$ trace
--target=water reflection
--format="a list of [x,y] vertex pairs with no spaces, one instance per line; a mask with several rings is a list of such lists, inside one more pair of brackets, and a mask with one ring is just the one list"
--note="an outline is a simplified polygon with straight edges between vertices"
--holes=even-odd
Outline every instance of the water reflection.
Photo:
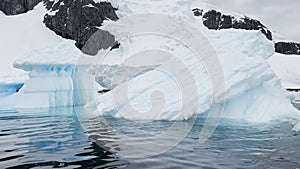
[[91,165],[94,166],[100,166],[109,163],[115,162],[116,158],[112,154],[105,150],[104,150],[91,141],[83,131],[73,108],[61,108],[59,109],[30,110],[14,112],[0,112],[0,141],[1,144],[0,149],[0,164],[1,168],[11,167],[30,168],[40,166],[63,167],[67,166],[72,168],[76,166],[86,167]]
[[143,122],[131,121],[119,118],[97,117],[87,118],[83,126],[78,120],[77,115],[77,109],[71,108],[63,108],[59,109],[44,109],[12,111],[0,112],[0,168],[111,168],[193,168],[197,169],[202,168],[300,168],[300,134],[291,130],[293,126],[287,123],[247,124],[246,122],[223,120],[211,138],[206,142],[202,144],[198,143],[199,131],[202,129],[205,118],[201,117],[198,118],[192,130],[182,142],[168,152],[157,156],[140,159],[130,160],[126,160],[116,156],[113,152],[118,151],[120,147],[117,143],[119,133],[125,134],[132,137],[142,137],[156,135],[160,133],[171,126],[173,122],[163,121]]

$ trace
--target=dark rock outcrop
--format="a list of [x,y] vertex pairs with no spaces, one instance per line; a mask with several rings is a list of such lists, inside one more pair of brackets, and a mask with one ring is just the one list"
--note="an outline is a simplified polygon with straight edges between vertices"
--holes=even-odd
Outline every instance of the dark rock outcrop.
[[102,90],[97,92],[97,93],[102,94],[106,93],[112,90],[108,89],[104,89]]
[[215,10],[211,10],[207,12],[203,13],[203,12],[204,11],[197,8],[193,10],[195,16],[202,16],[203,20],[203,24],[209,29],[219,30],[222,29],[228,29],[232,28],[234,29],[255,30],[259,30],[270,40],[272,40],[272,33],[259,21],[245,16],[244,18],[238,18],[228,15],[222,14],[222,13]]
[[87,34],[79,39],[76,43],[75,45],[84,53],[90,55],[96,55],[100,49],[106,49],[110,48],[111,51],[118,42],[115,41],[115,37],[107,31],[106,31],[99,29],[93,27],[91,30],[87,31]]
[[[44,22],[47,27],[58,35],[62,37],[67,39],[71,39],[76,41],[76,46],[81,50],[89,40],[90,42],[89,50],[85,48],[84,53],[93,55],[96,54],[99,49],[106,49],[115,45],[115,40],[113,35],[106,31],[103,31],[96,27],[101,26],[104,20],[109,19],[114,21],[118,19],[116,12],[117,9],[112,6],[110,2],[103,2],[97,3],[92,0],[59,0],[58,2],[54,3],[50,1],[45,1],[46,8],[49,10],[49,14],[46,14],[44,18]],[[91,36],[95,35],[96,31],[100,38],[102,38],[100,41],[96,39],[90,40]]]
[[294,92],[299,92],[300,90],[299,88],[293,89],[288,89],[290,88],[286,89],[287,91]]
[[[54,5],[54,1],[52,0],[43,0],[45,6],[47,10],[51,10],[51,9],[53,6]],[[59,5],[58,3],[57,5]]]
[[203,9],[196,8],[191,11],[193,11],[195,16],[202,16],[203,12]]
[[[259,21],[248,17],[238,18],[234,17],[234,16],[222,14],[222,13],[215,10],[208,10],[210,11],[204,13],[202,9],[200,9],[196,8],[192,10],[195,16],[200,17],[202,17],[203,21],[203,24],[209,29],[217,30],[234,28],[233,29],[255,30],[259,30],[265,35],[267,39],[272,40],[272,32],[265,26]],[[292,42],[276,42],[275,45],[275,51],[278,53],[289,55],[300,55],[300,43]]]
[[0,0],[0,9],[4,14],[9,15],[15,15],[25,13],[33,9],[38,3],[42,1],[43,0]]
[[300,55],[300,43],[292,42],[279,42],[275,43],[275,51],[278,53],[290,55]]

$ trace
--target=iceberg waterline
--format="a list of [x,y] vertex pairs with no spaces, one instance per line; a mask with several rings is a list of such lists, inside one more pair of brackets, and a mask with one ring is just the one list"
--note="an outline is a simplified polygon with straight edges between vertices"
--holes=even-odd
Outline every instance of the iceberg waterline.
[[[107,115],[132,119],[149,120],[182,120],[187,119],[196,114],[206,113],[212,106],[227,101],[223,117],[249,120],[255,122],[263,122],[282,119],[297,121],[300,113],[292,106],[289,96],[283,89],[279,80],[275,75],[266,61],[274,52],[274,44],[263,36],[260,31],[224,30],[218,32],[210,31],[203,27],[202,20],[194,17],[191,11],[194,7],[202,7],[196,4],[191,3],[163,1],[161,9],[151,5],[146,9],[141,8],[138,2],[130,1],[119,4],[118,14],[122,17],[132,14],[151,12],[175,12],[173,16],[179,16],[189,21],[206,35],[217,53],[223,69],[226,81],[226,99],[218,103],[213,102],[213,92],[209,75],[202,62],[187,48],[178,42],[173,40],[158,36],[146,36],[134,37],[123,42],[119,48],[111,52],[103,63],[113,65],[120,65],[131,55],[137,51],[149,49],[149,47],[159,49],[173,54],[185,63],[188,70],[178,70],[179,74],[185,71],[190,71],[194,77],[198,91],[198,108],[187,114],[181,114],[180,110],[182,101],[180,91],[184,89],[188,91],[189,85],[178,87],[174,79],[158,69],[152,70],[138,76],[132,76],[128,90],[129,98],[118,104],[125,107],[130,103],[137,111],[142,112],[140,116],[134,116],[128,112],[122,112],[122,107],[115,108],[113,93],[122,89],[119,85],[112,91],[102,95],[97,95],[97,84],[85,83],[95,81],[94,77],[87,73],[84,67],[77,66],[77,62],[80,51],[74,48],[73,44],[66,42],[56,47],[30,53],[28,57],[15,61],[15,67],[30,72],[28,79],[20,92],[0,98],[0,107],[5,109],[67,106],[92,105],[96,103],[97,109],[94,115]],[[158,90],[163,93],[166,101],[164,111],[151,114],[145,113],[151,109],[151,94]],[[193,102],[195,98],[190,98],[187,102]],[[165,59],[161,64],[168,63]]]
[[13,109],[36,108],[63,107],[70,106],[75,106],[84,105],[87,101],[84,99],[92,97],[86,95],[94,95],[96,91],[96,87],[92,85],[86,85],[85,81],[86,82],[90,82],[92,77],[87,73],[83,73],[86,72],[82,70],[85,68],[73,65],[50,65],[38,66],[37,64],[36,68],[33,67],[29,74],[29,78],[22,87],[19,92],[0,98],[1,104],[1,109]]
[[[155,7],[155,5],[147,4],[147,8],[140,8],[138,3],[135,0],[118,2],[112,1],[113,5],[117,5],[121,9],[117,11],[118,16],[122,17],[149,12],[165,13],[188,21],[195,27],[205,34],[217,53],[225,75],[226,83],[226,101],[226,106],[222,117],[249,120],[253,122],[264,122],[281,119],[292,119],[298,121],[299,117],[299,111],[294,108],[291,103],[291,97],[282,87],[280,81],[271,69],[266,60],[274,54],[274,44],[270,41],[259,31],[227,30],[222,30],[217,32],[208,30],[204,27],[201,19],[194,17],[192,12],[186,12],[196,8],[207,10],[215,8],[206,4],[188,1],[160,1],[160,8]],[[182,103],[180,92],[182,90],[188,91],[189,85],[183,86],[184,89],[179,89],[174,80],[167,75],[155,70],[134,78],[128,86],[128,95],[129,99],[121,102],[117,108],[115,106],[115,100],[113,92],[107,93],[96,98],[99,111],[95,111],[95,115],[106,115],[136,119],[157,120],[163,119],[167,120],[182,119],[186,119],[195,114],[205,113],[216,104],[223,104],[212,102],[213,94],[210,77],[206,71],[204,65],[185,47],[169,39],[165,39],[161,37],[131,37],[129,41],[123,42],[119,50],[112,52],[109,57],[121,56],[125,58],[140,50],[147,50],[149,47],[166,51],[172,53],[182,60],[187,66],[188,71],[192,73],[196,81],[199,97],[198,109],[188,114],[180,114],[180,108]],[[162,91],[166,100],[164,111],[155,113],[150,115],[144,112],[151,110],[152,103],[151,96],[157,90]],[[125,111],[129,104],[142,114],[133,116],[132,113]],[[123,89],[116,87],[115,93]],[[112,34],[117,35],[113,30],[109,30]],[[189,101],[193,104],[193,97]],[[278,103],[275,107],[273,103]]]
[[[258,31],[240,31],[226,30],[219,33],[207,34],[210,41],[216,50],[218,54],[226,80],[226,105],[223,117],[228,118],[243,119],[255,122],[267,122],[272,120],[281,119],[299,118],[299,112],[291,105],[291,99],[288,94],[281,85],[280,81],[275,75],[266,61],[274,52],[273,44],[269,41]],[[96,97],[98,108],[94,115],[105,115],[135,119],[150,120],[168,120],[187,119],[196,114],[201,114],[206,112],[216,103],[212,102],[213,93],[211,83],[208,72],[206,72],[205,67],[190,50],[170,39],[166,40],[160,37],[143,36],[131,38],[129,42],[123,42],[122,53],[126,53],[129,57],[138,48],[145,50],[149,46],[172,52],[185,63],[195,78],[199,95],[199,108],[189,114],[180,114],[180,110],[182,102],[180,91],[185,90],[191,86],[188,85],[179,87],[170,76],[158,70],[154,70],[134,78],[129,85],[128,92],[129,99],[118,104],[123,105],[116,108],[115,104],[114,91]],[[145,113],[151,109],[151,94],[159,89],[164,95],[166,102],[164,111],[150,114]],[[140,116],[136,115],[134,116],[125,110],[128,104],[132,105],[135,109],[141,112]],[[114,89],[115,93],[121,92],[122,88],[118,87]],[[116,51],[110,55],[119,55]],[[190,103],[194,102],[192,97]],[[147,38],[147,43],[144,42]]]

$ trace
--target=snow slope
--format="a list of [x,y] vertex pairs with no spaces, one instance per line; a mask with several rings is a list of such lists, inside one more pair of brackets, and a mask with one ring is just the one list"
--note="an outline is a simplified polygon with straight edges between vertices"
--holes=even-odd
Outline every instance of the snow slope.
[[274,71],[276,75],[280,78],[284,87],[290,89],[299,89],[300,87],[300,65],[300,57],[296,55],[285,55],[277,53],[275,53],[268,61],[271,67]]
[[43,48],[50,47],[64,40],[47,29],[43,23],[43,17],[47,10],[44,8],[42,3],[41,3],[35,7],[34,10],[27,12],[29,13],[19,15],[11,16],[7,16],[0,12],[0,21],[1,25],[0,30],[0,38],[1,42],[0,49],[1,52],[0,57],[1,60],[0,65],[0,81],[4,81],[8,80],[8,76],[15,76],[24,74],[24,72],[19,69],[13,69],[13,62],[17,59],[24,57],[24,54],[33,50]]

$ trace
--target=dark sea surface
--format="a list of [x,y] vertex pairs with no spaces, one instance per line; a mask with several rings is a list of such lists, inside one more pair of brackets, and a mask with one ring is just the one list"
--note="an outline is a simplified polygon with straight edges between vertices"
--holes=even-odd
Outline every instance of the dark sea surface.
[[62,108],[60,109],[42,109],[15,111],[0,111],[0,168],[94,168],[149,168],[153,169],[162,168],[193,168],[197,169],[206,168],[264,168],[295,169],[300,168],[300,133],[292,130],[293,126],[288,123],[281,123],[277,122],[256,124],[239,121],[229,120],[222,120],[214,134],[205,143],[199,143],[198,138],[205,120],[204,116],[198,117],[192,129],[182,141],[175,147],[165,153],[152,157],[137,159],[124,159],[95,143],[87,134],[92,132],[93,129],[102,130],[101,137],[110,136],[114,134],[111,128],[115,128],[125,133],[138,136],[148,134],[158,134],[171,126],[172,122],[164,121],[142,122],[135,122],[124,119],[106,118],[107,125],[111,126],[106,128],[105,125],[99,125],[102,119],[101,117],[92,119],[85,124],[86,130],[83,129],[82,125],[78,119],[75,109],[71,108]]

